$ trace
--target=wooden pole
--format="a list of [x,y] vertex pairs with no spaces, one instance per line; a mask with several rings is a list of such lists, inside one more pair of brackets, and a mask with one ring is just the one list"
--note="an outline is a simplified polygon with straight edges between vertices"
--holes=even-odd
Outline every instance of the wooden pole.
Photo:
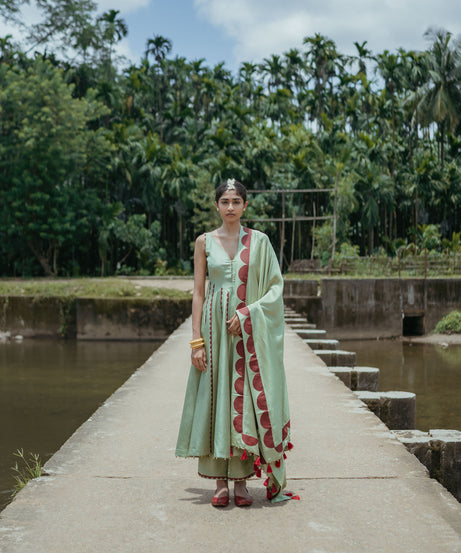
[[315,241],[316,219],[316,205],[314,200],[313,207],[313,218],[312,237],[312,242],[311,257],[311,261],[314,257]]
[[338,174],[339,172],[337,168],[336,173],[335,183],[334,200],[334,204],[333,225],[333,234],[332,251],[332,255],[331,260],[333,263],[335,254],[336,230],[337,208],[337,198],[338,178]]
[[279,263],[280,269],[282,269],[283,261],[284,250],[285,234],[285,194],[283,190],[282,192],[282,226],[281,235],[280,254]]

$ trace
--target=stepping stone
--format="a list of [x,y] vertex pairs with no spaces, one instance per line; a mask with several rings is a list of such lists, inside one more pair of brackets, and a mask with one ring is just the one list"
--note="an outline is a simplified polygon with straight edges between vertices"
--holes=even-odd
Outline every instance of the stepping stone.
[[329,366],[329,370],[333,373],[349,388],[354,391],[356,390],[365,391],[378,391],[379,387],[379,369],[372,367],[357,367]]
[[304,342],[308,344],[313,350],[335,350],[339,349],[339,341],[332,339],[317,339],[312,338],[308,339],[304,339]]
[[324,339],[326,336],[326,332],[325,330],[317,329],[295,329],[297,335],[304,339]]
[[444,486],[461,502],[461,487],[459,484],[461,480],[461,466],[459,453],[461,449],[461,431],[456,430],[436,429],[432,429],[427,432],[416,430],[394,430],[393,433],[401,443],[405,445],[409,452],[413,453],[423,465],[425,465],[431,475],[434,475],[440,483]]
[[351,352],[343,350],[314,350],[314,353],[320,358],[321,358],[328,367],[341,366],[355,367],[356,363],[356,352]]
[[289,324],[300,323],[307,324],[308,322],[306,318],[305,317],[297,316],[285,316],[285,322]]
[[370,410],[384,422],[389,429],[396,430],[415,429],[416,399],[415,393],[399,391],[380,392],[366,391],[357,391],[353,393],[365,403]]

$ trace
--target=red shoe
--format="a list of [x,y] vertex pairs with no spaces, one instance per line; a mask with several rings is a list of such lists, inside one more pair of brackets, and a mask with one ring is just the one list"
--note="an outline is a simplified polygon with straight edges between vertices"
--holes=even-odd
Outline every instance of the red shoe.
[[224,507],[228,505],[229,503],[229,495],[225,495],[219,497],[213,496],[211,503],[213,507]]
[[252,505],[253,501],[253,500],[251,497],[249,498],[235,495],[237,496],[234,497],[235,505],[239,507],[245,506],[249,506]]

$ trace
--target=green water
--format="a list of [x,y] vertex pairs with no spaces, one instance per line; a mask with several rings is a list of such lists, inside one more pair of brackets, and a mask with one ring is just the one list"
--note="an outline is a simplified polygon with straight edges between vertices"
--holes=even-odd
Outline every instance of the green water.
[[385,340],[381,341],[340,341],[340,349],[357,352],[357,365],[376,367],[380,369],[380,391],[407,391],[416,393],[416,428],[425,431],[432,429],[452,429],[461,430],[461,345],[451,345],[445,348],[431,344],[409,344],[396,340]]
[[26,340],[21,343],[0,343],[0,510],[7,504],[14,484],[11,468],[16,460],[12,453],[21,447],[26,452],[38,453],[44,462],[50,458],[80,425],[149,357],[160,344],[151,342],[90,342],[35,340]]

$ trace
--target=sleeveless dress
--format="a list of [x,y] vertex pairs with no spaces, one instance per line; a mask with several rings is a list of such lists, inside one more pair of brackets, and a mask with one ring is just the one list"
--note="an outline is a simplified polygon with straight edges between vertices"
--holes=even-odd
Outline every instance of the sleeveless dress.
[[[252,459],[258,477],[263,469],[268,475],[266,482],[269,498],[275,498],[286,484],[285,469],[285,450],[291,449],[289,411],[283,360],[283,281],[275,254],[266,234],[241,226],[237,253],[232,259],[211,234],[206,234],[206,253],[209,282],[202,312],[201,331],[207,353],[207,369],[204,373],[191,366],[175,455],[182,457],[194,457],[211,456],[216,459],[229,459],[235,454],[241,455],[241,459]],[[239,316],[243,335],[235,337],[227,333],[227,322],[235,313]]]

